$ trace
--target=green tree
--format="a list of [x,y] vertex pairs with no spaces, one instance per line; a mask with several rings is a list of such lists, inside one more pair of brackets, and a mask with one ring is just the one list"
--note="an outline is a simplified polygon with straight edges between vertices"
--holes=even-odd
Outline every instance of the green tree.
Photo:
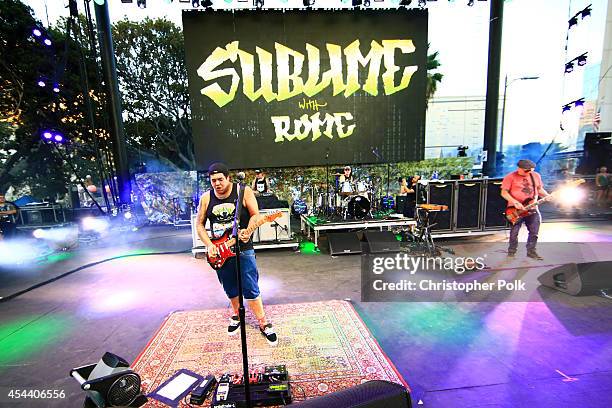
[[126,135],[131,148],[137,151],[154,152],[160,159],[178,169],[195,169],[195,158],[191,133],[189,96],[187,86],[183,33],[180,27],[165,19],[147,19],[140,22],[123,20],[113,24],[113,35],[125,122]]
[[[42,44],[32,36],[32,28],[43,26],[34,19],[31,9],[18,0],[3,0],[0,4],[0,77],[0,121],[3,125],[0,130],[0,191],[4,191],[11,185],[17,188],[28,186],[36,196],[42,198],[65,192],[69,179],[74,178],[69,168],[61,159],[55,150],[41,141],[39,134],[41,129],[52,127],[60,130],[73,141],[62,149],[67,157],[71,157],[79,172],[96,174],[91,145],[92,134],[85,116],[82,91],[78,66],[80,53],[72,40],[65,48],[67,19],[60,21],[57,26],[47,29],[54,44],[51,48]],[[40,88],[36,83],[42,75],[50,81],[45,88]],[[55,93],[50,89],[55,81],[60,83],[60,93]],[[95,73],[94,62],[88,61],[88,72]],[[85,41],[81,38],[77,38],[79,44]],[[97,110],[103,111],[98,105]],[[66,48],[69,54],[64,54]]]
[[432,72],[437,70],[441,65],[438,60],[438,56],[439,52],[437,51],[427,56],[427,72],[426,95],[426,108],[429,102],[433,97],[437,89],[438,84],[442,81],[443,74],[436,72]]

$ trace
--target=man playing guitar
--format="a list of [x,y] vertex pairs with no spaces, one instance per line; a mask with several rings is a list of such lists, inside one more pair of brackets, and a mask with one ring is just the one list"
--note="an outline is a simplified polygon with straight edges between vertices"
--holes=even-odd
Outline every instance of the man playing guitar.
[[[544,188],[540,174],[534,171],[536,164],[532,161],[527,159],[519,160],[517,170],[505,176],[502,182],[501,191],[501,195],[508,202],[507,206],[515,208],[520,211],[531,202],[541,197],[549,196],[549,194]],[[543,260],[536,251],[539,230],[541,222],[541,215],[536,206],[534,211],[518,220],[512,227],[510,231],[508,255],[513,257],[517,252],[519,232],[523,221],[527,227],[529,233],[527,243],[527,256],[534,259]]]
[[[209,167],[208,172],[212,188],[201,196],[198,212],[196,229],[200,238],[207,247],[208,255],[213,257],[217,256],[219,250],[208,235],[204,225],[209,219],[212,238],[217,239],[233,227],[233,223],[235,212],[235,205],[238,195],[238,184],[232,183],[227,166],[222,163],[214,163]],[[250,309],[257,318],[261,332],[270,345],[277,345],[277,336],[271,324],[267,322],[259,287],[258,282],[259,274],[257,268],[251,235],[245,230],[250,227],[255,226],[260,216],[257,202],[253,191],[250,187],[245,186],[243,205],[239,220],[240,262],[243,285],[243,296],[248,302]],[[238,334],[239,329],[239,323],[238,311],[239,307],[238,290],[235,269],[235,256],[226,261],[221,268],[216,271],[219,280],[232,305],[233,311],[228,328],[228,335]]]

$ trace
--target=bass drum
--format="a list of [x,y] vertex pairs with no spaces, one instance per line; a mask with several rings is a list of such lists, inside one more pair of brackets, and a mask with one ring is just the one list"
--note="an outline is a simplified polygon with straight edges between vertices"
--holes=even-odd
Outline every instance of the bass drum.
[[370,212],[370,201],[366,197],[360,196],[354,196],[350,198],[348,203],[347,212],[348,215],[356,219],[364,219]]

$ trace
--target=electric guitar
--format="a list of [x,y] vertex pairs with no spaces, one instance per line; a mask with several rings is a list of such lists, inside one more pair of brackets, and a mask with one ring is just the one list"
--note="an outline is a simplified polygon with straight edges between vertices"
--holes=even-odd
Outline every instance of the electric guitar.
[[524,208],[523,210],[519,210],[512,206],[508,207],[505,211],[505,216],[509,222],[513,225],[517,223],[521,219],[536,212],[535,207],[552,199],[559,193],[559,191],[569,187],[569,188],[573,188],[585,183],[585,179],[579,179],[573,181],[566,184],[560,189],[541,199],[536,201],[531,198],[526,199],[523,203]]
[[[228,230],[224,235],[217,239],[211,239],[212,243],[216,246],[218,255],[213,257],[207,254],[207,260],[213,269],[218,270],[223,266],[227,259],[235,256],[234,246],[236,243],[236,238],[230,238],[232,231]],[[267,215],[261,218],[254,226],[250,227],[245,230],[250,236],[253,233],[255,229],[266,223],[272,222],[282,216],[282,212],[278,211]]]

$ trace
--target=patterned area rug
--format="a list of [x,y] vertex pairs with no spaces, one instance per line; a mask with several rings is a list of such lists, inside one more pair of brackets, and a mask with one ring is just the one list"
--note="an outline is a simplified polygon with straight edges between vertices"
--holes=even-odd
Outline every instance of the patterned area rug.
[[[280,340],[276,347],[269,346],[257,328],[255,319],[247,314],[247,332],[249,363],[254,369],[262,369],[267,365],[286,364],[289,373],[295,401],[322,395],[350,387],[374,379],[387,380],[406,385],[403,379],[381,349],[350,303],[345,301],[320,302],[266,306],[266,313],[273,323]],[[144,393],[152,391],[182,368],[204,375],[211,373],[218,378],[224,373],[242,373],[242,359],[239,334],[233,337],[227,336],[228,310],[215,310],[176,312],[169,316],[145,349],[133,364],[134,370],[142,376]],[[146,407],[166,406],[151,399]]]

